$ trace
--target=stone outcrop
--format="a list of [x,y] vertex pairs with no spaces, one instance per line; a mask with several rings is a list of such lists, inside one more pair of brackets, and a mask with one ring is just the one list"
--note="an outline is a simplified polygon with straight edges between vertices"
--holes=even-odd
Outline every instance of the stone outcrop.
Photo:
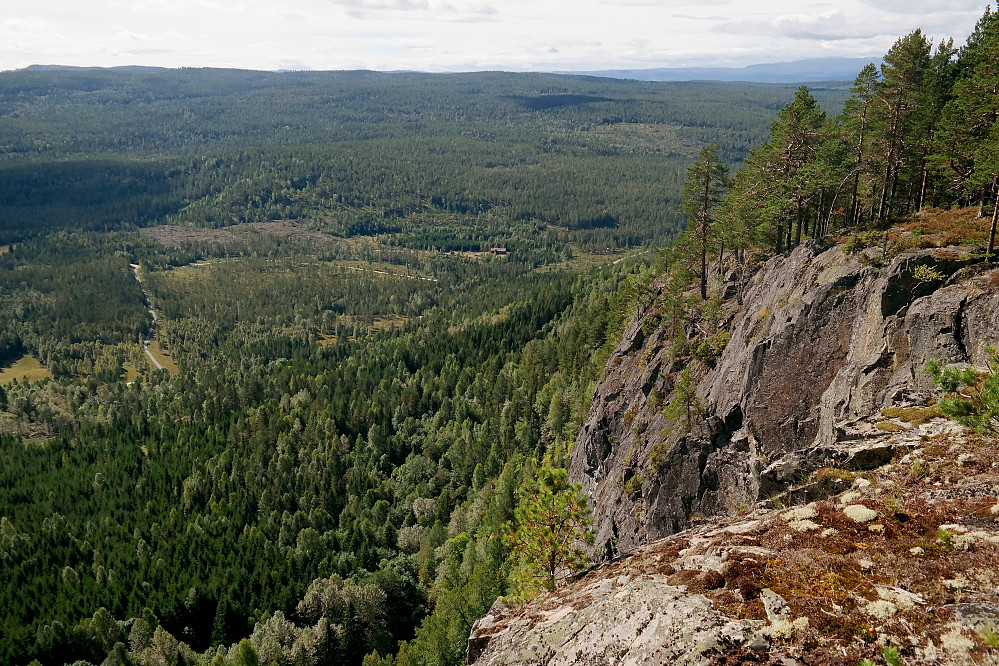
[[[743,284],[731,279],[727,290],[743,297],[727,301],[722,320],[732,337],[711,368],[693,361],[703,411],[689,432],[683,432],[663,414],[679,368],[655,300],[630,326],[608,363],[572,453],[570,476],[591,498],[597,535],[596,557],[608,558],[689,527],[702,518],[731,514],[781,492],[822,466],[869,469],[889,461],[900,445],[870,436],[880,434],[864,419],[889,404],[920,404],[933,384],[924,369],[928,360],[983,365],[987,346],[999,342],[999,289],[995,288],[996,274],[959,247],[904,252],[880,268],[842,250],[812,242],[765,263]],[[921,282],[914,271],[919,266],[930,267],[944,278]]]
[[706,521],[607,562],[520,607],[499,602],[472,629],[466,663],[478,666],[566,666],[691,664],[717,666],[750,663],[777,666],[854,666],[866,658],[888,664],[885,650],[896,650],[904,664],[999,664],[999,652],[991,638],[999,621],[999,465],[999,439],[982,437],[938,416],[914,425],[903,421],[917,410],[893,410],[900,417],[882,417],[899,427],[899,432],[876,430],[868,439],[873,446],[906,450],[887,464],[863,473],[835,472],[840,490],[820,500],[779,508],[766,501],[735,516]]

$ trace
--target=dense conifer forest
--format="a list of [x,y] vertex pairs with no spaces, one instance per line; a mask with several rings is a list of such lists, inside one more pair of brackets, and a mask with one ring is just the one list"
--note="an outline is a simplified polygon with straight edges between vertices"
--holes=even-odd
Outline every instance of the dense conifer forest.
[[[998,80],[999,26],[987,12],[966,46],[934,45],[919,31],[899,40],[881,70],[866,68],[854,85],[783,86],[703,83],[648,83],[538,74],[267,73],[212,70],[24,70],[0,74],[0,538],[0,664],[460,664],[471,624],[501,595],[520,593],[502,534],[515,515],[519,488],[564,463],[603,367],[628,317],[644,304],[651,282],[669,270],[678,355],[703,363],[726,342],[716,330],[691,333],[721,297],[707,286],[709,258],[740,263],[834,231],[856,231],[857,244],[891,244],[891,224],[923,207],[979,204],[994,226],[996,102],[984,92]],[[679,394],[663,401],[678,411]]]

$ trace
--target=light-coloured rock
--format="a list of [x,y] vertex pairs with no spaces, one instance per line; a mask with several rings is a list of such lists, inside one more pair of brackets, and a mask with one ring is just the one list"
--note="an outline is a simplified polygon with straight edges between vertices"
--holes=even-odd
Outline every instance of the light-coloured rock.
[[789,612],[788,606],[786,600],[769,588],[765,588],[760,591],[760,598],[763,604],[768,620],[772,623],[782,619],[787,619]]
[[667,584],[664,576],[646,575],[616,586],[613,594],[592,595],[592,590],[584,589],[562,598],[558,613],[545,613],[541,602],[490,619],[486,625],[475,625],[471,640],[486,638],[487,642],[469,662],[479,666],[519,665],[523,666],[602,665],[611,663],[632,666],[658,666],[662,664],[696,663],[699,655],[718,646],[738,646],[748,644],[756,634],[750,622],[730,619],[715,610],[704,596],[687,594],[683,588]]

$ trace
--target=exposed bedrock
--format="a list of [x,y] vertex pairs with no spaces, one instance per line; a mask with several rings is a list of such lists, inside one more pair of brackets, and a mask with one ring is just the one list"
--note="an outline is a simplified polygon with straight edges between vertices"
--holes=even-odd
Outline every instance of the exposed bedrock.
[[[868,468],[882,464],[895,453],[890,446],[865,447],[870,425],[863,420],[887,405],[919,401],[933,383],[924,370],[929,359],[983,365],[988,345],[999,342],[999,290],[989,285],[995,274],[958,247],[902,253],[883,267],[868,265],[838,248],[806,243],[787,256],[770,259],[744,285],[741,306],[730,302],[727,325],[732,337],[712,369],[700,366],[697,393],[704,405],[703,415],[686,434],[663,415],[679,367],[673,360],[655,303],[633,321],[610,359],[572,453],[569,476],[591,496],[599,556],[609,556],[676,532],[703,518],[734,513],[790,486],[821,466]],[[944,280],[919,281],[913,271],[921,264],[933,268]]]

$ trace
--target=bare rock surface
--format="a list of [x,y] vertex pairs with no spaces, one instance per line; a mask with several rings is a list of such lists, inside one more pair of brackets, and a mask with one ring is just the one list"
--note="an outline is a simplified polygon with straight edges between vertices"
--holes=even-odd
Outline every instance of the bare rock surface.
[[[999,621],[999,442],[936,417],[915,429],[922,432],[904,454],[871,471],[840,473],[846,489],[818,501],[775,507],[767,500],[734,516],[705,521],[598,566],[560,588],[520,607],[499,603],[473,627],[466,663],[478,666],[517,665],[692,664],[716,666],[751,663],[772,665],[854,666],[864,658],[883,664],[883,649],[892,645],[906,664],[999,664],[999,651],[988,639]],[[899,433],[879,431],[870,435],[872,444],[882,445],[899,437]],[[784,498],[800,495],[795,487]]]
[[[674,359],[661,305],[656,299],[637,317],[610,358],[572,452],[570,476],[591,498],[597,536],[594,556],[608,558],[683,529],[711,516],[730,515],[799,484],[809,473],[826,466],[857,470],[874,469],[913,448],[911,427],[897,423],[898,437],[885,438],[877,411],[892,405],[923,405],[933,384],[924,367],[930,359],[983,366],[988,346],[999,342],[999,290],[988,287],[997,269],[988,270],[962,248],[937,248],[903,253],[881,267],[866,265],[840,248],[806,242],[787,256],[770,259],[743,283],[733,279],[729,293],[742,292],[742,301],[727,300],[723,315],[731,339],[712,367],[693,361],[703,413],[688,433],[667,420],[663,412],[682,364]],[[919,282],[912,271],[923,264],[946,276],[942,282]],[[809,490],[816,498],[843,489],[828,481]]]
[[595,581],[542,602],[510,617],[489,615],[473,629],[473,640],[488,636],[493,642],[472,663],[480,665],[521,664],[526,665],[613,664],[650,666],[664,664],[693,664],[703,661],[705,652],[747,645],[756,634],[749,622],[730,619],[717,611],[705,597],[687,594],[685,588],[668,584],[663,574],[646,574],[634,578],[626,575]]

